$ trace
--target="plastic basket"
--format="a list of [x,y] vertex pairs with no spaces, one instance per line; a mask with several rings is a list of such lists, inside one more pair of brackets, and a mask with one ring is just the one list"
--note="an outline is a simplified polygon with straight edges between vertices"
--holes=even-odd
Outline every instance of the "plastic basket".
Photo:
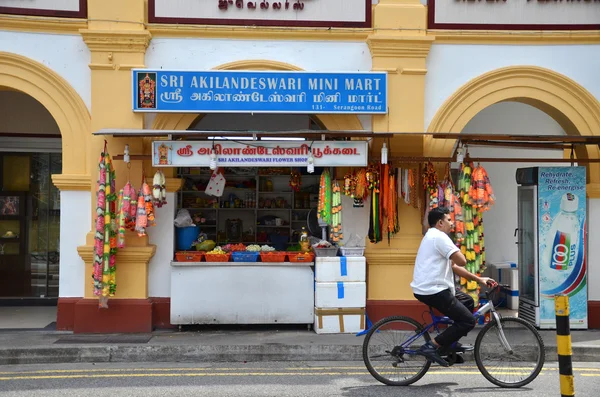
[[234,262],[256,262],[258,258],[259,254],[258,252],[246,251],[237,251],[232,253],[232,257]]
[[333,257],[337,256],[338,251],[338,247],[332,247],[328,248],[313,248],[314,252],[317,257]]
[[230,257],[230,253],[222,254],[211,254],[207,253],[204,255],[206,262],[229,262]]
[[365,247],[342,247],[340,248],[341,252],[341,255],[347,257],[352,257],[363,256],[364,254]]
[[306,253],[288,253],[288,258],[290,262],[313,262],[314,260],[314,254],[310,252]]
[[204,252],[192,251],[180,251],[175,254],[177,262],[198,262],[202,261],[202,257],[204,256]]
[[287,253],[285,252],[272,251],[270,252],[261,252],[260,254],[262,262],[285,262],[286,260]]

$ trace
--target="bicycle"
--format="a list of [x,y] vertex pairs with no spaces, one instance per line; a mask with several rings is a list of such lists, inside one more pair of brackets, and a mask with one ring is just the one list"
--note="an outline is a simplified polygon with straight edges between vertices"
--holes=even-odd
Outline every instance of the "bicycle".
[[[497,284],[484,294],[489,301],[473,314],[476,321],[490,311],[490,320],[478,333],[474,347],[474,356],[478,369],[487,380],[498,386],[508,388],[517,388],[528,384],[538,376],[545,362],[545,353],[543,340],[535,327],[525,320],[514,317],[501,317],[495,308],[492,297],[500,288],[509,286]],[[412,318],[404,316],[392,316],[384,318],[374,324],[366,334],[363,344],[363,360],[371,375],[384,384],[396,386],[406,386],[418,381],[426,374],[432,363],[424,356],[417,354],[419,347],[431,339],[430,331],[439,332],[439,325],[452,324],[452,320],[444,316],[436,316],[430,306],[432,322],[426,325],[421,324]],[[443,357],[452,365],[464,362],[462,354],[451,347]],[[381,339],[382,345],[376,344]]]

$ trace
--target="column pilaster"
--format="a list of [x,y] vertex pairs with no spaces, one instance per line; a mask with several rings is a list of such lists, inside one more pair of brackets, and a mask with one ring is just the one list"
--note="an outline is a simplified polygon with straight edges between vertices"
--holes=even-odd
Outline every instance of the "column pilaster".
[[[366,39],[371,52],[373,71],[384,71],[388,73],[388,114],[373,116],[373,131],[377,133],[424,132],[424,107],[425,77],[427,73],[426,61],[434,38],[426,35],[427,8],[422,5],[419,0],[381,0],[374,9],[374,32]],[[368,302],[370,313],[379,313],[379,306],[413,299],[409,284],[411,280],[416,252],[421,239],[421,216],[419,210],[400,203],[399,210],[400,232],[392,239],[389,245],[386,241],[368,246],[366,252],[369,268]],[[423,139],[419,137],[409,137],[395,136],[390,143],[390,157],[405,155],[418,156],[423,155]],[[373,152],[377,153],[383,140],[374,145]]]
[[[139,129],[144,128],[143,115],[134,113],[132,109],[131,89],[132,85],[131,69],[145,67],[145,53],[151,39],[151,34],[145,29],[145,0],[88,0],[88,27],[79,31],[91,54],[90,66],[91,72],[92,110],[92,132],[105,128],[124,128]],[[140,238],[133,232],[126,235],[126,247],[119,250],[117,257],[117,291],[115,299],[148,299],[148,264],[157,247],[149,244],[147,237]],[[143,138],[119,138],[93,136],[91,142],[90,166],[95,180],[98,167],[98,160],[106,139],[109,153],[113,156],[123,152],[126,143],[130,146],[130,154],[143,154]],[[117,178],[116,185],[119,190],[129,179],[138,190],[142,182],[143,163],[139,161],[132,161],[130,170],[122,161],[113,160]],[[94,298],[91,278],[93,258],[93,229],[87,237],[86,245],[78,248],[78,252],[85,262],[85,298]],[[96,184],[91,188],[93,197],[92,202],[92,216],[95,217],[96,195]]]

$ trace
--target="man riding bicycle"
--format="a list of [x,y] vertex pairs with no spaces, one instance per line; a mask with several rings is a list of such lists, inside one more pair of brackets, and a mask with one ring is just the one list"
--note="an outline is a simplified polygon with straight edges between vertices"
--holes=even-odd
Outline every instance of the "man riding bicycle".
[[[461,291],[457,291],[454,282],[454,274],[469,280],[473,280],[484,286],[492,286],[497,283],[492,279],[487,277],[480,277],[465,270],[466,258],[448,236],[453,227],[448,208],[440,207],[429,210],[427,217],[429,228],[423,238],[417,253],[414,271],[413,280],[410,284],[416,299],[423,303],[436,309],[455,322],[443,332],[420,348],[418,353],[445,367],[450,365],[439,353],[448,350],[451,346],[475,327],[475,320],[473,316],[474,302],[472,298]],[[455,349],[463,351],[473,350],[471,346],[457,344]]]

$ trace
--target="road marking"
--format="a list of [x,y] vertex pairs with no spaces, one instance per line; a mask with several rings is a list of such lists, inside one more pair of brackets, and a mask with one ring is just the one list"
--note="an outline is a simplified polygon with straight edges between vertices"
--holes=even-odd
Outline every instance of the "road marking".
[[[0,377],[0,381],[58,379],[103,378],[167,377],[206,377],[245,376],[256,376],[260,377],[269,376],[370,376],[366,368],[359,366],[350,366],[346,367],[312,367],[296,368],[292,367],[274,370],[270,368],[235,368],[231,367],[219,368],[135,368],[77,369],[47,370],[12,372],[0,372],[0,375],[9,375]],[[455,370],[451,370],[440,368],[433,368],[428,371],[429,374],[442,375],[476,375],[480,373],[476,366],[461,366]],[[600,368],[573,368],[577,375],[591,377],[600,377],[600,373],[589,373],[593,372],[600,372]],[[517,367],[508,369],[500,369],[492,374],[501,374],[518,375],[521,368]],[[544,376],[544,372],[555,372],[558,368],[544,368],[539,376]],[[395,375],[396,371],[385,372],[386,374]],[[526,372],[522,375],[526,375],[530,372]]]
[[[43,370],[10,372],[0,372],[0,375],[29,374],[69,373],[83,373],[106,372],[138,372],[143,371],[150,372],[154,371],[158,372],[175,371],[242,371],[246,370],[259,371],[269,371],[273,368],[254,368],[232,367],[221,367],[217,368],[209,367],[182,367],[180,368],[109,368],[103,369],[99,368],[81,369],[69,369]],[[307,371],[330,370],[366,370],[365,366],[323,367],[291,367],[278,369],[278,371]],[[457,366],[461,371],[472,370],[479,373],[478,367],[474,366],[461,365]],[[585,372],[600,372],[600,368],[573,368],[574,371]],[[453,373],[446,369],[433,367],[427,372],[444,373]],[[557,371],[559,368],[545,367],[541,371]],[[510,369],[530,369],[523,367],[513,367]]]
[[240,376],[322,376],[355,375],[370,375],[365,372],[324,372],[320,373],[286,372],[279,373],[273,372],[241,372],[237,373],[227,372],[225,373],[200,373],[152,374],[100,374],[62,375],[51,375],[29,376],[0,377],[0,381],[19,380],[45,380],[52,379],[105,378],[116,378],[120,377],[125,378],[148,377],[203,377]]

